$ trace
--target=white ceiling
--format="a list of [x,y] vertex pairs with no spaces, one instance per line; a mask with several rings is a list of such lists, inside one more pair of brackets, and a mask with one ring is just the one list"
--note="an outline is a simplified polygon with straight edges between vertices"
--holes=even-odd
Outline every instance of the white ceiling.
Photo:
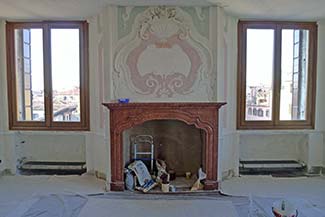
[[9,19],[84,19],[95,15],[101,11],[101,9],[110,4],[115,5],[174,5],[197,6],[201,5],[205,6],[210,5],[218,5],[224,7],[227,13],[241,18],[250,19],[297,20],[309,20],[313,21],[325,19],[325,0],[0,0],[0,18]]

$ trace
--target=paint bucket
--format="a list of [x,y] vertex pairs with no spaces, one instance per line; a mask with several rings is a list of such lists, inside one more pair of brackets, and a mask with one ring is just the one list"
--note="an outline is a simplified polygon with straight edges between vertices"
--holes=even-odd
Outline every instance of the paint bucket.
[[169,192],[169,184],[163,184],[162,182],[161,187],[162,192],[167,193],[165,192]]
[[176,192],[176,187],[172,185],[169,186],[169,191],[172,192]]
[[298,216],[298,212],[296,207],[290,201],[286,200],[280,200],[275,202],[274,202],[272,207],[272,211],[275,217],[296,217]]

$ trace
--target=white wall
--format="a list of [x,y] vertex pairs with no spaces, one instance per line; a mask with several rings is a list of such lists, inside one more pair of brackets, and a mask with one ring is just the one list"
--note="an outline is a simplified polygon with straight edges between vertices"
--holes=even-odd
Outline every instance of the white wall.
[[269,132],[248,132],[240,134],[240,160],[252,160],[250,159],[258,160],[301,160],[306,159],[306,156],[301,156],[301,151],[307,146],[308,140],[308,134],[303,134],[299,133],[293,134],[288,134],[281,132],[273,132],[273,135]]
[[239,160],[239,146],[238,148],[239,138],[236,131],[236,118],[234,114],[236,114],[236,74],[237,66],[236,68],[237,44],[237,19],[233,17],[225,15],[223,9],[218,9],[217,26],[218,37],[217,54],[218,52],[217,65],[218,69],[217,72],[218,78],[217,89],[218,87],[217,101],[223,101],[228,103],[220,109],[219,116],[219,147],[218,154],[219,158],[218,179],[220,180],[229,176],[238,174]]
[[22,159],[30,161],[50,161],[55,162],[59,161],[68,162],[85,162],[85,134],[76,132],[75,133],[53,132],[14,132],[15,141],[15,145],[16,155],[17,159]]
[[0,165],[0,173],[5,170],[9,170],[10,172],[15,173],[16,169],[16,161],[14,147],[14,135],[8,132],[3,132],[1,133],[0,134],[0,151],[1,151],[0,155],[2,162]]
[[112,19],[114,13],[110,7],[102,9],[101,13],[89,19],[89,38],[90,86],[90,113],[91,121],[90,119],[91,130],[86,138],[86,159],[88,171],[94,171],[99,172],[100,176],[104,176],[108,179],[110,177],[105,175],[110,174],[110,149],[109,126],[109,111],[101,104],[104,102],[108,102],[112,100],[112,76],[110,72],[112,71],[112,48],[112,40],[110,32],[112,31],[112,23],[107,21]]
[[323,21],[318,22],[318,50],[317,71],[317,83],[316,104],[316,130],[323,131],[325,131],[325,84],[324,86],[325,78],[325,60],[324,62],[325,54],[325,20],[321,20]]
[[322,147],[323,151],[319,150],[317,151],[321,153],[323,153],[323,166],[325,166],[325,84],[324,86],[325,78],[325,60],[324,62],[325,54],[325,20],[323,20],[319,22],[318,31],[318,47],[317,78],[317,84],[316,105],[316,130],[322,132],[323,139],[323,143]]
[[[4,170],[5,168],[5,161],[4,159],[5,155],[5,145],[3,140],[4,134],[3,130],[3,126],[6,121],[6,119],[4,116],[4,114],[0,114],[0,160],[2,161],[0,164],[0,172]],[[1,70],[0,77],[0,82],[4,80],[5,80],[5,75],[1,72],[5,71],[5,58],[4,49],[0,49],[0,72]],[[5,86],[1,85],[0,88],[0,101],[3,102],[5,101],[5,94],[6,96]],[[0,36],[4,36],[4,22],[0,20]],[[6,113],[5,103],[0,103],[0,109],[1,113]],[[5,39],[4,37],[0,37],[0,48],[5,46]]]
[[7,95],[6,72],[6,55],[5,50],[6,52],[5,29],[5,21],[0,20],[0,112],[0,159],[3,161],[0,164],[0,173],[2,170],[9,169],[15,171],[14,145],[14,138],[12,133],[8,131],[8,120],[7,99]]

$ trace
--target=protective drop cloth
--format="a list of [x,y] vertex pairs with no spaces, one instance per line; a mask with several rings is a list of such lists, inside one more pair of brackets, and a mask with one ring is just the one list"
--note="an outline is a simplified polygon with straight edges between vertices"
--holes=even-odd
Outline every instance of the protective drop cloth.
[[78,195],[72,195],[50,194],[52,195],[41,196],[38,198],[33,198],[29,200],[23,201],[18,207],[18,208],[11,212],[7,217],[78,217],[81,210],[87,202],[88,198]]

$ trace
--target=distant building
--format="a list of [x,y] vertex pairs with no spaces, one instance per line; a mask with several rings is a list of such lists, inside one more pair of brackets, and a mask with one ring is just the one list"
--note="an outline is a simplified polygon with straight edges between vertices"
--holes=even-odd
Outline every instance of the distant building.
[[267,120],[271,119],[271,99],[272,91],[271,87],[259,86],[249,86],[246,93],[246,120]]

